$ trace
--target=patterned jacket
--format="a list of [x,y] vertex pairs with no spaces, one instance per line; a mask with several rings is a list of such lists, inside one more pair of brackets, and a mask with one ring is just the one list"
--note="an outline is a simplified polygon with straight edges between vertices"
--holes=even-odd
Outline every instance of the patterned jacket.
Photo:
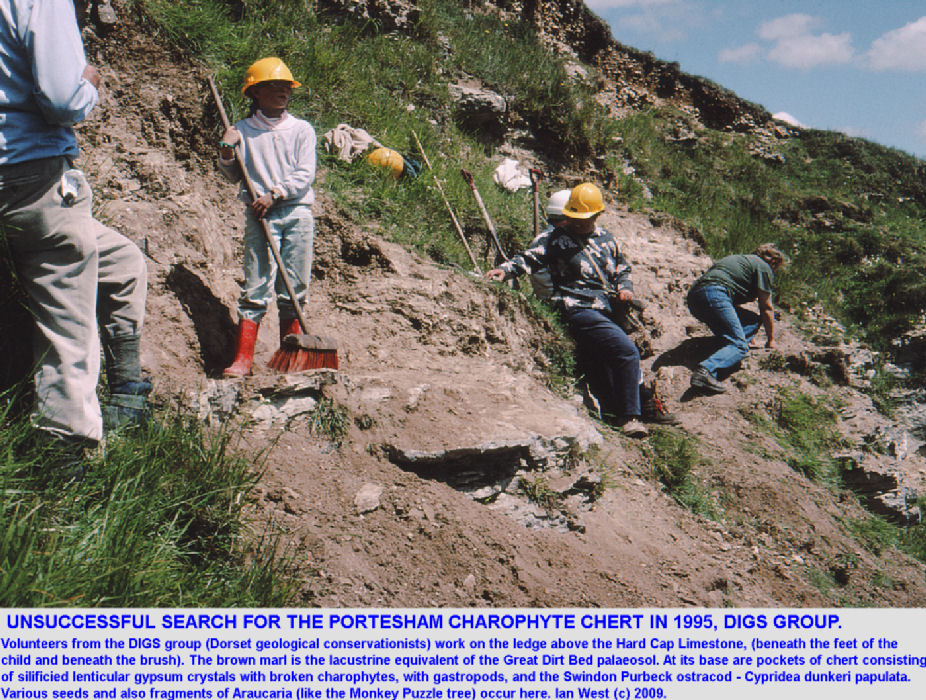
[[633,290],[630,266],[621,253],[613,236],[603,228],[596,226],[595,232],[585,241],[577,241],[563,228],[556,228],[543,233],[524,251],[499,266],[505,273],[506,279],[548,268],[552,278],[553,290],[552,300],[567,309],[576,308],[590,308],[610,313],[612,309],[609,297],[621,290]]

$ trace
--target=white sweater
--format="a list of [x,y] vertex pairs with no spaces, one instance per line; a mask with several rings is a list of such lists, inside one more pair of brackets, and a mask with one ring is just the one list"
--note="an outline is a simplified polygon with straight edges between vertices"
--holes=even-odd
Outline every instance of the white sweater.
[[[242,135],[241,150],[244,164],[258,197],[274,190],[288,204],[302,204],[311,205],[314,201],[313,185],[316,169],[316,134],[311,124],[286,113],[278,120],[269,120],[259,111],[253,115],[238,122],[234,126]],[[252,201],[234,160],[226,161],[219,158],[220,171],[231,181],[241,181],[239,199],[247,204]]]

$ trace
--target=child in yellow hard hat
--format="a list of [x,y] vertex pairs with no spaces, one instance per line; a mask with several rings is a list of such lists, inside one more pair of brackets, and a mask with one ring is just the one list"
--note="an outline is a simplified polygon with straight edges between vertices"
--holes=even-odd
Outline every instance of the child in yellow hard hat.
[[[316,134],[310,123],[293,116],[286,110],[293,90],[300,86],[281,59],[271,57],[258,60],[247,69],[242,92],[252,99],[251,114],[227,129],[219,144],[219,168],[230,180],[242,182],[238,198],[247,204],[244,261],[245,285],[239,300],[239,326],[235,360],[224,372],[224,376],[245,376],[250,374],[259,323],[267,311],[275,290],[280,324],[280,339],[291,333],[301,333],[296,306],[306,303],[313,257],[314,221],[311,206],[314,201],[313,185],[316,171]],[[266,223],[279,248],[283,262],[297,298],[291,300],[270,251],[262,227]],[[247,175],[254,187],[256,199],[252,200],[235,159],[235,148],[239,149]]]

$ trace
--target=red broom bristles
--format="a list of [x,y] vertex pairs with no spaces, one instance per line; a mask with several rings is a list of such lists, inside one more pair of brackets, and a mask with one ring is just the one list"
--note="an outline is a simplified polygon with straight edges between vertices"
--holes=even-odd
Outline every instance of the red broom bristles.
[[281,348],[275,352],[268,365],[272,369],[285,373],[299,372],[311,369],[328,368],[338,370],[338,356],[336,350],[308,350],[300,348]]

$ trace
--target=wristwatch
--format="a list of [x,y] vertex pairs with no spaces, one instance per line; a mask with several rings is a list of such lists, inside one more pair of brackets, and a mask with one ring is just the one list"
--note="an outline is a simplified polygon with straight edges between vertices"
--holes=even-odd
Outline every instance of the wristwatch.
[[234,149],[235,145],[227,142],[221,139],[218,145],[220,149],[228,148],[230,149]]

